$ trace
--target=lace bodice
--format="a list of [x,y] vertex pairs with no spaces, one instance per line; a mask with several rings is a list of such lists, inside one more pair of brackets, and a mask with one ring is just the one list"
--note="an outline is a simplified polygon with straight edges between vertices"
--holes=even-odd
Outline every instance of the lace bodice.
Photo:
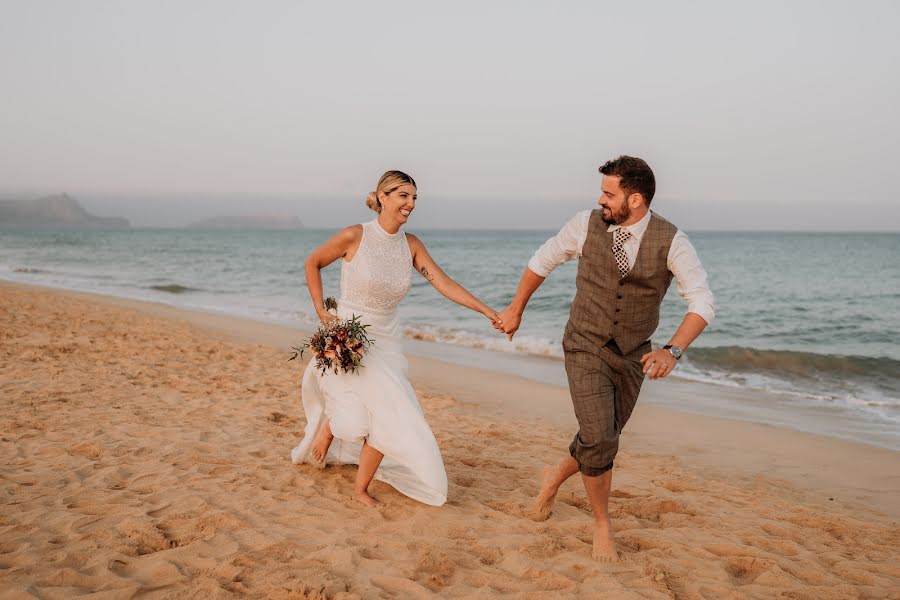
[[339,305],[352,305],[373,313],[388,314],[393,312],[409,290],[411,285],[412,259],[406,235],[401,231],[391,234],[384,230],[377,219],[363,224],[363,235],[359,247],[351,261],[343,260],[341,271],[341,298]]

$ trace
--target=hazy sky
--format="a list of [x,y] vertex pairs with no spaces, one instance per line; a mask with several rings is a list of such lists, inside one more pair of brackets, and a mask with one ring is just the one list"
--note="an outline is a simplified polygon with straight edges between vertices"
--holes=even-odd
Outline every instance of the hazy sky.
[[591,208],[599,191],[598,164],[622,152],[645,157],[657,173],[658,191],[653,208],[685,229],[900,229],[900,195],[897,190],[900,131],[900,1],[667,2],[507,2],[93,1],[0,0],[0,192],[8,194],[68,191],[97,213],[127,216],[139,225],[179,225],[190,219],[217,214],[292,213],[311,225],[334,226],[370,218],[363,201],[384,169],[402,168],[418,180],[420,201],[411,227],[558,227],[578,208]]

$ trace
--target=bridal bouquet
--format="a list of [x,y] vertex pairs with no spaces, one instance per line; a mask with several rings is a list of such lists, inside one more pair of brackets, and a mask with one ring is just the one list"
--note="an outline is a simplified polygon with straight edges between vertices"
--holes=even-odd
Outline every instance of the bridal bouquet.
[[[374,341],[369,339],[366,332],[367,325],[360,324],[359,317],[355,316],[348,320],[339,320],[320,325],[316,333],[296,347],[291,347],[294,352],[288,360],[293,360],[303,356],[304,352],[309,351],[315,356],[316,368],[324,374],[328,371],[333,371],[336,375],[340,372],[356,372],[361,366],[361,361],[368,348]],[[337,302],[329,296],[324,303],[328,313],[336,315]]]

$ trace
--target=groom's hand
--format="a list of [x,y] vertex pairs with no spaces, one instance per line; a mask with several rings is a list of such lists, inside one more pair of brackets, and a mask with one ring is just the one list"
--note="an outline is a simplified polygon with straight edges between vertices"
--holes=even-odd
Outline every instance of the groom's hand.
[[667,350],[663,349],[657,349],[643,355],[640,361],[643,365],[643,371],[651,380],[669,376],[676,365],[676,360],[672,354]]
[[495,327],[503,333],[507,334],[510,341],[512,341],[513,337],[520,325],[521,319],[521,312],[515,310],[510,306],[501,311],[498,316],[499,326]]

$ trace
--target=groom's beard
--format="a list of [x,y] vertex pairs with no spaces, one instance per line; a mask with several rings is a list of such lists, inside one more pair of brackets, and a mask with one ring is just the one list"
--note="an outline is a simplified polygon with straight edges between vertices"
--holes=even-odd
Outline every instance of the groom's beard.
[[[629,206],[626,203],[618,213],[614,212],[610,209],[604,209],[602,219],[606,223],[612,225],[617,225],[628,220],[632,214]],[[609,217],[606,216],[608,210],[609,210]]]

